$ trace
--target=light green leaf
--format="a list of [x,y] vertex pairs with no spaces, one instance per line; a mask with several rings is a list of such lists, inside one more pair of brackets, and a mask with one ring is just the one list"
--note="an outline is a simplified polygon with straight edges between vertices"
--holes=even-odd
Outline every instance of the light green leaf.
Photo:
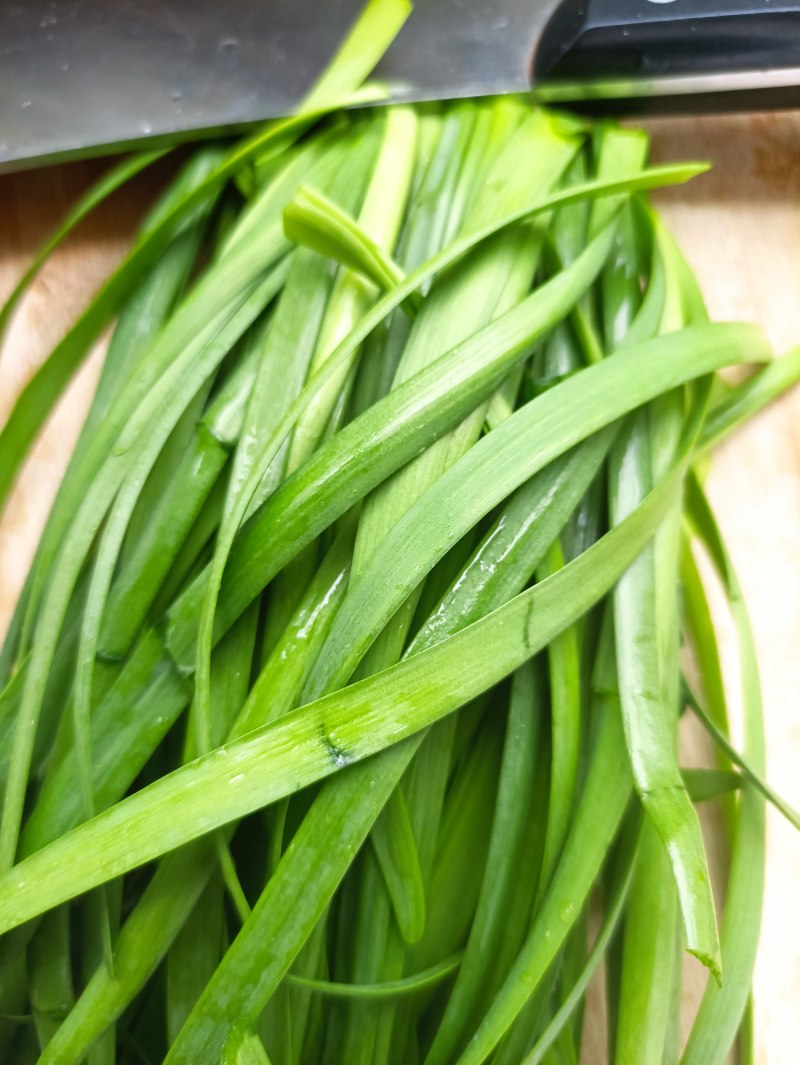
[[[383,672],[297,710],[241,740],[221,748],[164,777],[30,856],[0,877],[0,933],[25,922],[61,902],[244,815],[405,738],[484,691],[512,671],[604,594],[648,541],[664,511],[673,500],[678,478],[674,475],[664,480],[628,518],[557,574],[451,638]],[[259,769],[267,759],[272,769],[267,778]],[[464,660],[477,666],[465,674]]]

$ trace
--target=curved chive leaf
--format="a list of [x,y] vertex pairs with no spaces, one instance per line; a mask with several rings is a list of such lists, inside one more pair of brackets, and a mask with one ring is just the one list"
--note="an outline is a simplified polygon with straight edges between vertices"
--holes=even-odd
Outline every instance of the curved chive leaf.
[[398,980],[374,984],[359,985],[334,982],[299,976],[291,972],[287,974],[287,980],[290,984],[327,997],[340,998],[356,998],[374,1001],[389,1000],[417,994],[437,986],[458,970],[462,960],[462,953],[458,952],[442,962],[427,969]]
[[[722,1065],[733,1043],[748,1002],[757,948],[764,887],[764,870],[766,839],[764,798],[752,784],[742,790],[733,833],[731,862],[724,902],[721,935],[722,960],[729,975],[722,988],[708,984],[681,1060],[682,1065]],[[737,633],[744,712],[745,757],[760,775],[764,773],[764,737],[760,682],[751,625],[736,574],[712,512],[696,476],[690,475],[687,484],[687,512],[724,585]]]
[[[645,545],[673,498],[679,477],[667,477],[632,514],[563,570],[448,640],[392,668],[306,706],[228,747],[223,747],[166,776],[30,856],[0,877],[0,935],[55,905],[220,826],[405,738],[497,683],[604,594]],[[255,768],[268,756],[273,760],[268,780]],[[481,664],[465,676],[464,660]],[[491,656],[484,653],[491,644],[497,652]],[[27,888],[20,900],[19,882]]]

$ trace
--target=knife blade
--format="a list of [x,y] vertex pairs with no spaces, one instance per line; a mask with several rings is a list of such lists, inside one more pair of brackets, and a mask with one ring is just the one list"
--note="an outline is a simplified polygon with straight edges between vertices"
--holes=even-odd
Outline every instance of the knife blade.
[[[6,0],[0,6],[0,170],[245,129],[251,124],[291,112],[336,50],[364,0],[83,0]],[[680,100],[701,92],[732,93],[738,89],[787,89],[794,101],[800,81],[800,0],[442,0],[418,0],[410,18],[374,74],[389,85],[393,100],[424,100],[527,91],[536,82],[543,98],[562,101],[627,100],[627,107],[664,97]]]

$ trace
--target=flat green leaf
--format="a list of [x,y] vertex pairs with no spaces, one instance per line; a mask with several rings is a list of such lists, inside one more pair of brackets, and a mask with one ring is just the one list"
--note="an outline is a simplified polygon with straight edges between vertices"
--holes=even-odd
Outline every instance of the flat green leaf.
[[[104,360],[99,381],[83,428],[53,504],[22,594],[15,610],[14,620],[2,652],[7,668],[28,649],[32,630],[52,563],[64,535],[91,480],[95,467],[87,469],[86,454],[95,431],[108,412],[117,389],[136,372],[139,363],[167,318],[194,262],[203,232],[205,218],[213,203],[211,198],[191,215],[145,278],[138,281],[121,311]],[[167,187],[143,225],[145,230],[203,180],[219,159],[219,150],[212,147],[197,152]]]
[[61,907],[46,916],[32,940],[28,952],[28,984],[32,1012],[40,1048],[44,1048],[50,1042],[60,1023],[74,1002],[74,989],[71,967],[69,913],[68,908]]
[[[548,328],[586,287],[602,263],[611,233],[601,236],[574,265],[508,312],[404,383],[346,427],[316,453],[270,497],[233,543],[232,536],[238,522],[230,518],[228,582],[221,586],[217,615],[217,631],[223,631],[241,610],[286,563],[355,502],[420,451],[420,447],[455,425],[492,391],[509,366],[522,356],[533,339]],[[385,315],[387,301],[397,300],[401,285],[373,310],[323,365],[288,410],[278,428],[266,442],[239,498],[238,510],[243,509],[305,404],[330,378],[352,347]],[[169,616],[168,645],[176,662],[194,667],[198,607],[206,593],[200,581]],[[214,577],[219,582],[228,551],[218,549]]]
[[644,826],[633,881],[629,890],[623,931],[621,981],[616,1032],[615,1061],[622,1065],[644,1064],[662,1059],[666,1041],[671,999],[668,989],[672,981],[672,966],[677,963],[675,944],[678,927],[677,895],[665,851],[653,825],[648,821]]
[[[687,948],[720,978],[719,945],[711,883],[699,822],[683,785],[676,759],[677,734],[678,626],[676,593],[678,509],[618,584],[614,594],[615,639],[623,720],[636,791],[668,854],[678,894]],[[645,496],[662,469],[671,465],[682,434],[691,433],[692,419],[684,423],[680,397],[666,388],[649,410],[637,412],[615,442],[611,457],[609,498],[611,521],[619,520]],[[604,309],[608,344],[617,348],[610,362],[621,357],[637,332],[653,328],[645,303],[639,316],[640,290],[624,259],[635,255],[635,232],[629,216],[629,230],[621,249],[616,272],[605,277]],[[665,332],[664,340],[681,334],[668,331],[683,323],[679,304],[680,290],[661,245],[656,240],[655,251],[664,261],[665,290],[658,328]],[[631,952],[628,965],[635,965],[638,955]],[[634,1032],[631,1045],[642,1041]]]
[[742,776],[732,770],[716,769],[682,769],[681,774],[690,797],[693,803],[703,802],[734,792],[742,787],[743,783]]
[[546,552],[598,472],[613,435],[613,429],[595,434],[583,443],[549,464],[512,495],[468,561],[414,637],[411,646],[415,651],[436,642],[505,602],[527,584]]
[[729,388],[722,399],[712,405],[698,441],[698,451],[701,455],[712,449],[749,419],[800,381],[800,347],[796,347],[758,371],[741,383]]
[[[10,418],[0,433],[0,507],[4,503],[23,458],[48,412],[102,328],[114,314],[137,280],[157,259],[183,220],[251,160],[282,150],[296,140],[319,115],[359,99],[355,91],[374,66],[407,17],[410,9],[407,0],[371,0],[343,44],[339,54],[301,106],[301,112],[295,117],[271,123],[232,149],[207,178],[142,236],[122,264],[105,284],[90,306],[67,334],[23,391]],[[374,91],[359,98],[375,97]]]
[[728,759],[742,771],[742,775],[780,812],[792,826],[800,831],[800,814],[795,810],[773,790],[757,771],[750,766],[745,757],[738,752],[721,729],[715,723],[694,695],[689,691],[689,704],[693,712],[713,740],[722,750]]
[[212,877],[166,955],[166,1009],[168,1042],[173,1042],[220,960],[223,947],[224,910],[222,885],[218,877]]
[[[752,785],[743,789],[739,802],[732,842],[731,862],[725,896],[721,929],[721,950],[728,977],[721,988],[709,983],[705,992],[681,1060],[682,1065],[722,1065],[733,1043],[749,998],[757,949],[763,899],[766,838],[764,797]],[[690,476],[687,486],[687,510],[725,588],[737,633],[744,714],[744,756],[760,776],[764,771],[764,739],[760,681],[751,626],[737,577],[716,522],[696,477]]]
[[[101,1032],[118,1017],[143,986],[183,928],[214,869],[214,849],[209,840],[201,840],[192,847],[170,853],[160,865],[142,897],[124,925],[115,946],[115,965],[113,977],[105,967],[98,968],[57,1034],[52,1049],[55,1065],[79,1060]],[[306,674],[345,591],[352,550],[352,531],[345,528],[336,540],[289,625],[271,655],[231,729],[231,736],[242,736],[272,717],[278,717],[296,704]],[[156,691],[151,694],[157,708],[163,708],[165,700]],[[188,694],[175,700],[182,707],[188,700]],[[52,821],[45,818],[44,825],[52,830]],[[53,837],[44,835],[41,842]]]
[[390,1000],[416,994],[427,991],[443,982],[457,971],[461,963],[462,955],[457,953],[444,961],[427,969],[395,981],[373,984],[359,985],[320,980],[299,976],[293,973],[288,974],[287,979],[290,985],[308,990],[323,996],[343,999],[354,998],[372,1001]]
[[[486,1060],[539,987],[584,904],[607,851],[615,835],[631,793],[632,784],[628,767],[618,697],[609,691],[594,700],[593,715],[597,731],[582,793],[560,859],[541,905],[535,913],[520,953],[458,1061],[458,1065],[479,1065]],[[554,582],[575,563],[571,563],[549,581]]]
[[399,927],[405,941],[409,943],[416,942],[424,932],[426,913],[425,892],[419,858],[407,807],[402,789],[396,789],[375,825],[371,838],[394,908]]
[[262,1042],[257,1034],[237,1027],[233,1029],[224,1047],[220,1061],[220,1065],[270,1065],[270,1061]]
[[[455,272],[437,278],[411,328],[391,385],[396,390],[414,374],[429,366],[439,353],[465,340],[471,333],[510,310],[527,295],[539,253],[539,239],[524,228],[503,232],[474,250]],[[448,230],[470,232],[551,189],[578,146],[575,139],[562,133],[546,114],[535,112],[525,116],[507,140],[487,158],[479,156],[481,142],[469,141],[447,220]],[[382,537],[438,475],[468,450],[480,433],[485,414],[483,402],[365,500],[354,555],[353,580],[360,579]],[[477,882],[470,876],[455,905],[442,904],[449,896],[448,883],[463,883],[461,872],[480,863],[492,800],[480,801],[480,790],[465,795],[460,826],[465,832],[461,844],[449,848],[449,864],[442,855],[433,870],[429,886],[431,908],[425,934],[412,953],[415,967],[451,950],[476,901]],[[360,675],[367,675],[394,664],[401,656],[421,590],[418,585],[383,630],[360,664]],[[373,1022],[391,1031],[390,1010]],[[368,1028],[369,1018],[354,1022],[363,1033]],[[366,940],[380,934],[374,927],[364,930]],[[376,1058],[371,1065],[383,1065],[389,1050]],[[328,679],[325,691],[337,686],[340,681]],[[475,129],[481,128],[477,115]]]
[[[565,838],[575,798],[581,742],[582,695],[581,691],[579,634],[575,626],[558,635],[547,648],[551,712],[550,744],[551,750],[550,773],[550,790],[539,889],[541,894],[549,881]],[[564,555],[559,541],[555,540],[537,571],[537,579],[544,579],[564,566]]]
[[434,1065],[449,1060],[469,1022],[499,940],[511,890],[517,852],[522,843],[526,818],[532,815],[530,800],[535,766],[537,715],[541,708],[536,697],[536,677],[530,665],[525,665],[514,675],[492,831],[475,917],[471,925],[463,961],[425,1064]]
[[[0,877],[0,931],[6,931],[65,900],[267,804],[409,736],[499,681],[597,600],[614,583],[651,536],[658,521],[674,497],[676,475],[664,480],[628,518],[557,574],[451,638],[383,672],[297,710],[232,745],[225,746],[164,777],[29,857]],[[259,770],[266,758],[272,770],[267,779]],[[465,674],[462,662],[471,661],[476,667]],[[491,642],[495,654],[485,653]]]
[[639,837],[639,825],[635,824],[635,831],[627,830],[624,836],[613,883],[606,896],[602,920],[579,975],[574,984],[523,1061],[520,1065],[540,1065],[552,1045],[579,1005],[593,976],[601,962],[621,919],[634,871]]
[[[280,265],[255,284],[250,283],[231,316],[226,310],[212,322],[168,367],[134,411],[86,495],[60,549],[57,574],[47,590],[26,676],[14,737],[0,829],[0,865],[13,863],[35,735],[50,666],[70,599],[87,554],[109,508],[126,477],[131,496],[138,496],[137,466],[148,470],[196,389],[220,363],[233,342],[284,280],[285,271]],[[121,537],[118,528],[107,539],[109,562],[98,573],[98,580],[107,584],[112,557],[114,561]],[[119,518],[123,533],[133,499],[126,497],[120,508]],[[99,618],[93,618],[94,640],[99,636]],[[145,449],[141,452],[131,446],[140,438]],[[258,256],[250,265],[258,270]],[[82,736],[87,743],[88,722]],[[247,259],[253,252],[245,249]]]
[[0,341],[5,332],[9,320],[21,298],[54,250],[63,242],[80,222],[124,183],[141,171],[167,154],[168,148],[132,154],[105,173],[81,198],[38,251],[0,310]]
[[[740,357],[746,360],[759,356],[760,342],[752,331],[739,332],[739,327],[701,326],[618,352],[614,358],[584,370],[537,397],[473,447],[432,486],[427,493],[398,520],[373,553],[359,580],[353,582],[310,680],[308,693],[320,693],[319,677],[336,676],[340,684],[346,681],[371,641],[437,559],[485,513],[559,454],[653,397],[691,377],[699,376],[736,357],[736,335],[741,340]],[[384,583],[385,574],[402,572],[402,580],[387,581],[386,595],[374,595],[376,582]],[[337,663],[335,674],[328,663]]]
[[[275,362],[296,356],[297,349],[292,332],[287,337],[287,326],[295,331],[299,325],[311,339],[314,333],[302,312],[318,308],[322,312],[320,297],[323,293],[328,297],[319,327],[323,336],[337,291],[341,296],[342,288],[335,286],[329,296],[323,278],[318,277],[318,286],[311,286],[306,274],[303,298],[298,302],[294,287],[286,295],[278,321],[281,328],[268,342],[267,358],[263,360],[246,410],[241,443],[237,450],[211,565],[211,575],[205,594],[198,633],[194,712],[200,749],[204,751],[211,748],[210,693],[210,669],[214,614],[219,586],[233,539],[254,500],[256,480],[260,485],[266,470],[253,461],[266,440],[268,448],[273,439],[280,446],[284,441],[271,433],[270,419],[265,417],[265,407],[275,407],[282,401],[280,425],[284,424],[286,407],[291,407],[292,392],[284,393],[283,380],[275,381]],[[365,186],[368,201],[371,186],[366,179],[376,149],[371,136],[362,136],[350,150],[337,171],[331,175],[332,186],[348,205],[358,203]],[[376,165],[380,167],[382,154],[393,128],[388,124]],[[378,178],[377,171],[370,180],[373,184]],[[267,395],[277,397],[268,403]],[[273,446],[271,459],[278,452]],[[413,152],[413,125],[411,147]]]

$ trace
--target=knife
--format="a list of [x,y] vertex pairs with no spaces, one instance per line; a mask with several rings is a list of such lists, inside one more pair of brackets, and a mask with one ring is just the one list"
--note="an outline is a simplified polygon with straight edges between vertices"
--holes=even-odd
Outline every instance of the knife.
[[[362,6],[363,0],[4,0],[0,5],[0,170],[239,130],[259,121],[291,112],[328,61]],[[595,108],[599,102],[617,111],[781,105],[800,104],[800,0],[417,0],[413,13],[374,74],[390,85],[392,100],[424,100],[529,91],[532,85],[542,100]]]

